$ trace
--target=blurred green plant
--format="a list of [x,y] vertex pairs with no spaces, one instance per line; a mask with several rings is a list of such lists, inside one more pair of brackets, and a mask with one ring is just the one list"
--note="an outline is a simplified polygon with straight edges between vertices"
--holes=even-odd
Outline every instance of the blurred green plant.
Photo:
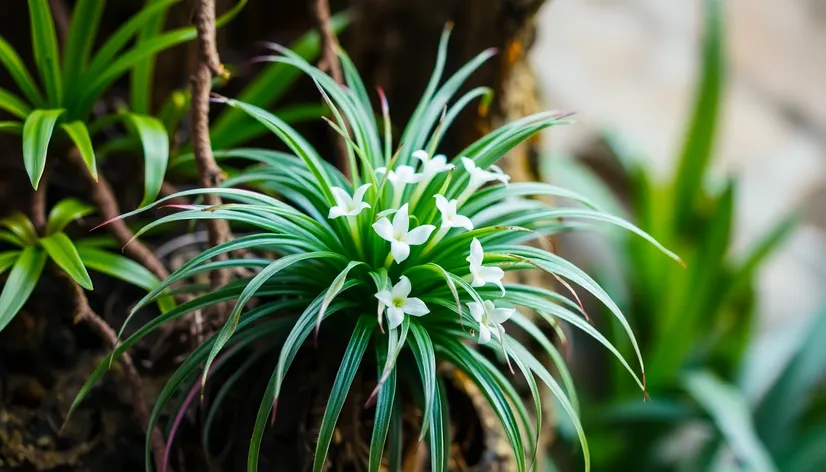
[[[137,235],[172,222],[221,218],[252,232],[201,253],[186,263],[136,305],[130,317],[172,284],[218,268],[240,267],[254,271],[212,292],[197,284],[175,289],[201,295],[157,317],[127,337],[94,372],[74,401],[70,415],[116,358],[155,329],[190,312],[235,299],[235,305],[223,327],[189,355],[162,390],[147,428],[152,429],[175,396],[180,398],[166,444],[171,444],[179,420],[213,371],[241,352],[245,359],[210,404],[203,435],[204,450],[210,455],[210,432],[225,395],[256,361],[275,350],[279,354],[259,407],[248,450],[248,471],[257,471],[263,436],[285,390],[287,371],[314,329],[347,346],[321,421],[312,470],[323,471],[338,418],[368,348],[375,357],[377,384],[367,404],[376,408],[369,449],[368,470],[400,470],[403,445],[402,401],[417,401],[424,415],[418,439],[428,441],[432,471],[447,471],[451,433],[448,401],[436,360],[452,364],[476,383],[498,418],[510,444],[518,472],[531,469],[541,429],[541,396],[536,379],[545,384],[572,419],[589,469],[589,448],[579,424],[578,402],[568,374],[558,382],[535,356],[503,329],[507,320],[541,345],[561,372],[567,373],[563,360],[537,324],[566,320],[601,341],[605,338],[586,323],[578,304],[548,289],[516,283],[502,284],[505,271],[538,270],[572,280],[604,302],[625,327],[635,346],[634,336],[616,305],[592,279],[571,263],[550,252],[523,244],[559,230],[561,219],[615,225],[631,231],[674,259],[680,260],[645,233],[621,219],[591,209],[553,207],[525,197],[540,195],[561,196],[583,201],[574,193],[543,183],[514,183],[494,164],[512,148],[546,128],[566,121],[556,112],[542,112],[505,125],[474,142],[452,159],[434,154],[444,134],[461,111],[476,99],[488,100],[491,92],[486,86],[473,89],[451,102],[466,79],[495,53],[484,50],[442,84],[449,32],[446,28],[439,45],[437,62],[426,90],[400,138],[395,153],[388,105],[381,95],[381,113],[377,118],[365,86],[347,55],[339,51],[347,87],[343,87],[289,49],[278,47],[269,60],[301,71],[315,81],[334,118],[327,122],[344,138],[350,178],[324,160],[306,139],[272,113],[238,100],[219,99],[261,123],[289,148],[290,153],[257,149],[227,151],[258,162],[223,184],[259,182],[280,198],[248,190],[229,188],[187,190],[122,216],[133,216],[178,196],[221,195],[226,205],[173,205],[181,210],[147,225]],[[490,359],[495,357],[516,368],[531,394],[533,416],[511,380]],[[516,306],[542,313],[536,322],[518,313]],[[624,358],[619,359],[641,389],[643,382]],[[249,310],[245,305],[256,296],[262,303]],[[250,250],[255,257],[237,257],[238,249]]]
[[[0,293],[0,332],[4,329],[24,305],[39,281],[47,261],[51,260],[67,275],[86,290],[93,290],[92,282],[87,269],[99,272],[150,291],[161,282],[142,265],[107,249],[117,249],[117,244],[110,238],[90,237],[72,240],[64,231],[70,223],[94,212],[94,207],[70,198],[59,201],[49,213],[44,235],[39,237],[33,224],[23,213],[17,213],[0,220],[0,240],[17,248],[0,252],[0,275],[10,269],[10,273]],[[171,308],[171,300],[164,296],[159,300],[162,311]]]
[[[716,428],[712,438],[705,443],[712,448],[673,468],[677,470],[708,470],[732,452],[736,463],[748,470],[773,470],[784,462],[784,455],[797,440],[781,436],[797,434],[793,429],[773,429],[782,426],[780,420],[761,419],[776,413],[791,422],[791,415],[784,411],[801,401],[781,392],[783,405],[765,402],[754,411],[737,379],[743,368],[746,352],[753,343],[754,279],[763,262],[789,235],[798,217],[794,213],[776,224],[742,258],[731,253],[736,180],[712,181],[709,170],[725,78],[722,11],[719,0],[704,0],[706,29],[702,53],[702,68],[693,111],[675,176],[663,183],[655,180],[623,141],[612,135],[606,139],[619,161],[626,194],[619,195],[584,165],[565,159],[548,160],[554,182],[563,182],[616,213],[631,212],[641,228],[684,257],[686,269],[664,264],[645,246],[618,233],[612,238],[609,253],[621,255],[612,266],[603,260],[592,261],[599,280],[628,316],[638,335],[647,365],[646,380],[654,400],[642,404],[637,391],[613,368],[603,391],[589,396],[584,421],[595,446],[594,461],[603,470],[659,470],[664,444],[686,434],[693,424],[711,419]],[[818,363],[823,373],[823,357],[802,343],[799,364]],[[625,355],[631,349],[615,324],[612,340]],[[784,393],[786,386],[778,383],[773,389]],[[785,468],[781,470],[823,470],[814,468]],[[813,326],[823,332],[823,320]],[[805,389],[795,389],[802,398]]]

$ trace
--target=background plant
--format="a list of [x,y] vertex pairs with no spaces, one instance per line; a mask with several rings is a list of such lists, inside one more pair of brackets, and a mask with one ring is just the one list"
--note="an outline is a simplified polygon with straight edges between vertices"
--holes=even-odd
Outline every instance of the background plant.
[[[346,89],[292,52],[279,46],[271,61],[299,68],[316,82],[333,115],[330,125],[344,137],[352,182],[323,160],[309,143],[282,120],[263,109],[232,99],[221,100],[258,120],[286,144],[290,153],[250,149],[237,153],[262,162],[237,176],[235,181],[261,181],[283,201],[261,193],[232,188],[187,190],[165,199],[214,193],[231,202],[215,206],[189,205],[144,227],[138,235],[167,223],[221,218],[232,222],[237,234],[248,233],[197,255],[146,296],[133,310],[133,315],[174,282],[188,280],[197,274],[231,266],[251,269],[255,272],[161,314],[122,341],[110,358],[102,362],[76,398],[73,409],[81,402],[112,360],[156,328],[194,310],[237,298],[226,325],[189,355],[161,392],[149,425],[155,425],[176,394],[182,405],[172,420],[171,431],[196,392],[214,371],[238,354],[253,362],[270,349],[280,352],[258,411],[249,451],[249,470],[257,470],[262,436],[271,413],[275,414],[289,366],[313,330],[350,337],[320,427],[313,470],[324,468],[335,424],[366,351],[372,350],[379,373],[369,404],[375,403],[375,420],[370,443],[369,470],[379,470],[386,444],[389,468],[398,469],[402,448],[401,403],[409,399],[400,384],[415,385],[412,396],[424,413],[420,436],[428,438],[432,470],[446,470],[449,437],[449,406],[435,362],[444,361],[468,375],[484,394],[505,429],[519,471],[526,471],[534,460],[542,414],[532,416],[511,381],[490,359],[498,357],[522,374],[530,392],[535,414],[542,411],[536,377],[550,389],[576,425],[588,469],[589,454],[583,431],[579,427],[577,399],[561,356],[536,323],[513,308],[522,307],[534,312],[543,323],[561,319],[580,328],[618,354],[615,348],[585,321],[577,304],[550,290],[519,284],[500,285],[504,271],[540,270],[571,280],[599,298],[627,328],[625,318],[610,298],[587,274],[556,254],[521,244],[568,228],[560,220],[600,222],[627,228],[676,258],[647,235],[625,221],[587,207],[552,207],[525,196],[556,195],[588,203],[573,193],[543,183],[507,183],[508,178],[494,165],[506,152],[543,129],[565,121],[555,112],[538,113],[499,128],[470,145],[450,161],[434,154],[444,133],[465,106],[491,92],[480,87],[452,100],[464,80],[493,54],[491,50],[481,53],[440,86],[449,36],[447,30],[440,43],[437,65],[416,111],[394,146],[387,103],[382,101],[381,122],[376,121],[367,91],[346,54],[340,53]],[[550,356],[561,373],[562,387],[541,362],[500,325],[508,317]],[[208,451],[211,419],[220,406],[221,392],[207,412],[203,447]],[[495,338],[479,352],[468,341],[477,341],[484,325]],[[246,361],[220,390],[228,390],[250,365]],[[219,257],[241,249],[253,251],[259,258]],[[642,389],[643,384],[623,357],[617,356]],[[470,231],[452,209],[471,220],[474,229]],[[254,297],[261,301],[254,309],[245,307]],[[199,291],[205,287],[195,285],[177,291]],[[502,182],[478,191],[485,183]]]
[[[646,375],[654,400],[640,405],[636,389],[624,379],[621,371],[611,368],[604,390],[587,395],[586,422],[600,451],[594,458],[601,468],[618,470],[639,466],[639,456],[629,457],[627,450],[641,451],[646,469],[668,466],[707,470],[734,456],[735,462],[752,470],[814,470],[810,461],[807,468],[786,468],[794,439],[784,443],[768,432],[782,423],[765,419],[771,410],[788,422],[783,430],[797,438],[792,419],[800,419],[796,401],[785,395],[788,388],[805,397],[824,364],[807,346],[812,337],[788,336],[783,351],[795,353],[791,364],[778,363],[775,373],[764,372],[766,378],[786,379],[806,363],[812,371],[793,388],[781,382],[763,389],[773,391],[764,398],[751,386],[743,382],[743,371],[751,362],[747,352],[754,347],[755,276],[768,256],[779,246],[794,227],[796,214],[779,222],[740,258],[731,253],[736,180],[714,181],[709,170],[724,83],[723,25],[719,1],[705,1],[706,30],[703,49],[703,64],[694,109],[675,176],[662,183],[655,180],[626,143],[612,135],[606,140],[620,164],[627,194],[619,196],[586,167],[568,160],[550,159],[550,172],[556,181],[563,181],[617,214],[632,213],[640,227],[680,254],[688,264],[685,271],[662,263],[650,249],[618,233],[609,239],[609,251],[590,261],[600,281],[622,309],[630,313],[648,369]],[[692,424],[712,425],[713,434],[698,448],[685,450],[681,459],[663,458],[663,448],[684,436]],[[625,353],[632,352],[614,323],[610,339]],[[814,320],[811,328],[817,333],[822,322]],[[604,256],[614,259],[607,265]]]

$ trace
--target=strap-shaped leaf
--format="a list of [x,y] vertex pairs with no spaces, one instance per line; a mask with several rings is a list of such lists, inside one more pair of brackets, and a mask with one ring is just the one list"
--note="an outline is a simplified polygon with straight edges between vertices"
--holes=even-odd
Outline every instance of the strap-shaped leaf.
[[0,230],[0,241],[4,241],[11,244],[21,248],[25,247],[28,244],[15,234],[9,231],[5,230]]
[[74,245],[66,234],[62,232],[57,232],[49,236],[40,239],[40,243],[53,261],[71,277],[76,282],[84,288],[88,290],[93,290],[92,282]]
[[47,220],[46,233],[47,236],[57,232],[63,231],[67,225],[76,220],[95,212],[95,207],[79,200],[72,198],[66,198],[57,203],[50,212]]
[[72,140],[77,148],[87,168],[95,181],[99,179],[96,164],[95,154],[87,126],[83,121],[78,120],[62,124],[61,127],[69,136]]
[[106,2],[98,0],[78,0],[74,7],[67,40],[64,46],[63,75],[64,88],[67,95],[73,93],[78,77],[87,66],[97,34],[100,21]]
[[37,189],[44,170],[48,148],[55,124],[64,110],[58,109],[42,110],[38,109],[31,112],[26,119],[23,128],[23,152],[24,164],[34,189]]
[[759,472],[769,472],[777,470],[770,455],[756,434],[747,402],[738,390],[733,386],[724,382],[713,374],[706,371],[696,371],[686,375],[684,379],[684,386],[688,392],[708,413],[730,445],[735,454],[740,460],[749,465],[749,469]]
[[18,249],[13,251],[5,251],[0,254],[0,274],[4,273],[7,270],[12,267],[19,257],[21,253]]
[[37,283],[43,270],[47,258],[46,254],[40,247],[30,246],[23,250],[12,268],[0,295],[0,332],[11,321],[29,297]]
[[354,268],[360,265],[364,265],[364,262],[358,261],[351,261],[336,277],[331,284],[322,301],[321,307],[317,318],[316,329],[318,332],[322,320],[327,309],[334,299],[340,292],[346,280],[348,273]]
[[[151,114],[152,85],[156,59],[156,55],[150,55],[137,62],[130,72],[130,86],[132,110],[137,113],[144,114]],[[166,17],[166,10],[161,10],[142,26],[138,32],[135,44],[139,46],[154,37],[158,36],[162,31]],[[149,0],[148,4],[156,3],[158,0]]]
[[[16,212],[11,215],[0,220],[0,226],[7,228],[22,242],[28,245],[32,245],[36,244],[38,237],[36,230],[28,217],[21,212]],[[2,238],[14,244],[16,242],[6,238]]]
[[360,364],[372,333],[377,323],[373,317],[365,315],[359,318],[347,347],[329,397],[319,430],[319,435],[315,451],[313,466],[313,472],[323,472],[329,447],[337,420]]
[[25,119],[27,115],[31,112],[31,107],[26,103],[15,95],[8,91],[0,87],[0,110],[5,110],[18,118]]
[[124,256],[107,251],[91,247],[78,246],[77,251],[83,265],[92,270],[100,272],[136,286],[148,291],[153,289],[159,282],[157,277],[140,264]]
[[12,78],[29,101],[33,106],[45,108],[47,104],[33,79],[21,58],[14,49],[4,38],[0,37],[0,62],[10,74]]
[[[391,424],[396,392],[396,370],[394,367],[391,371],[377,396],[373,428],[371,435],[368,470],[370,472],[379,472],[381,465],[382,457],[389,429]],[[376,349],[376,353],[378,372],[378,376],[382,375],[382,366],[386,360],[386,352],[377,344]]]
[[418,320],[413,320],[410,325],[410,330],[413,336],[408,342],[410,346],[421,377],[424,390],[424,408],[423,421],[420,434],[420,440],[423,440],[429,429],[433,415],[432,409],[436,401],[436,395],[437,383],[435,354],[432,342],[430,336],[425,328],[420,324]]
[[21,135],[23,128],[23,123],[14,121],[0,121],[0,132],[10,134]]
[[128,114],[129,120],[135,128],[142,143],[144,154],[144,167],[145,171],[144,196],[140,206],[144,206],[154,201],[159,193],[164,179],[169,157],[169,141],[167,132],[162,123],[157,119],[148,115]]
[[35,60],[41,79],[44,84],[50,106],[55,107],[60,106],[62,102],[62,87],[60,67],[60,60],[54,23],[49,5],[47,0],[28,0],[32,42]]

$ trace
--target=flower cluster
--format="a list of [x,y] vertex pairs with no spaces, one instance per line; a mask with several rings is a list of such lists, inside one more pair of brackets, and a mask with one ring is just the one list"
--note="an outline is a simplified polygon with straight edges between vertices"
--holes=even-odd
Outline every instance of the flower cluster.
[[[431,237],[436,229],[435,225],[423,224],[411,230],[408,202],[396,209],[404,194],[406,185],[417,184],[413,196],[419,197],[434,177],[441,173],[452,171],[456,166],[446,163],[445,155],[437,155],[431,158],[426,150],[416,150],[411,156],[421,161],[421,172],[417,174],[414,166],[402,165],[395,170],[382,167],[375,171],[391,182],[394,206],[386,209],[379,214],[393,213],[392,222],[386,215],[371,225],[378,237],[391,243],[387,263],[403,263],[409,256],[411,247],[431,243],[426,249],[431,248],[444,238],[452,228],[463,228],[468,231],[473,230],[473,223],[469,218],[458,213],[461,203],[487,182],[499,181],[505,184],[511,179],[497,166],[493,165],[487,170],[477,167],[473,161],[465,157],[460,160],[471,178],[460,199],[449,200],[439,192],[432,197],[441,216],[441,226],[435,236]],[[423,316],[430,312],[426,304],[417,298],[408,298],[412,288],[408,278],[401,274],[398,283],[389,290],[381,290],[374,295],[379,301],[379,317],[386,310],[389,329],[395,329],[402,323],[404,315]],[[497,340],[504,331],[502,325],[516,310],[509,308],[496,308],[491,299],[483,302],[469,302],[467,304],[475,321],[479,323],[479,342],[483,344],[491,340],[491,333]],[[475,236],[470,243],[468,258],[471,286],[476,287],[493,284],[499,287],[503,297],[506,291],[502,283],[504,272],[501,268],[493,266],[483,266],[484,252],[481,244]],[[362,200],[371,184],[364,184],[355,191],[352,197],[343,189],[337,186],[332,188],[336,203],[330,210],[328,218],[332,219],[344,216],[355,219],[362,211],[372,206]]]

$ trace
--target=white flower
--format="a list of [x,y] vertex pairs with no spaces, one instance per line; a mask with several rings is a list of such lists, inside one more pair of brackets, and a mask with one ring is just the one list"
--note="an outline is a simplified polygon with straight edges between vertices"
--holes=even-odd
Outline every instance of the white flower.
[[470,272],[473,279],[470,286],[479,287],[483,286],[487,283],[492,283],[498,286],[501,290],[504,296],[505,290],[501,281],[504,276],[504,271],[498,267],[482,266],[484,255],[483,248],[477,238],[473,238],[470,247],[470,254],[466,259],[470,264]]
[[336,204],[336,206],[331,207],[328,216],[329,220],[343,216],[357,216],[364,208],[370,208],[370,204],[363,202],[364,194],[372,184],[364,184],[357,189],[352,198],[343,188],[335,187],[331,188]]
[[[423,316],[429,313],[429,310],[424,302],[417,298],[408,298],[412,288],[409,280],[406,276],[401,276],[399,282],[393,286],[391,290],[383,290],[375,294],[380,303],[387,307],[387,316],[389,329],[393,329],[399,326],[402,322],[405,314],[415,316]],[[383,306],[379,306],[380,312]]]
[[441,228],[447,228],[462,227],[468,230],[468,231],[473,230],[473,225],[470,219],[457,213],[457,200],[452,200],[448,201],[443,195],[438,194],[433,198],[436,198],[436,205],[441,213],[442,219]]
[[394,190],[402,189],[405,185],[419,182],[422,178],[422,174],[417,174],[412,166],[405,165],[401,165],[393,170],[387,170],[385,166],[378,168],[374,171],[378,174],[387,173],[387,178],[393,186]]
[[470,182],[468,187],[473,189],[474,191],[486,183],[497,180],[507,184],[510,179],[499,167],[494,165],[489,167],[494,171],[488,171],[476,166],[474,161],[466,157],[462,157],[463,164],[470,177]]
[[451,170],[455,168],[454,165],[446,163],[446,157],[440,154],[430,158],[429,154],[424,150],[417,150],[412,153],[412,157],[419,159],[422,163],[422,175],[424,180],[427,181],[436,174]]
[[404,204],[394,215],[392,225],[388,218],[383,218],[373,224],[373,228],[380,237],[391,243],[391,253],[394,259],[399,263],[405,260],[409,255],[411,245],[420,245],[425,243],[435,229],[434,225],[422,225],[408,232],[409,227],[408,204]]
[[498,308],[489,300],[485,300],[482,305],[477,302],[468,302],[467,305],[470,310],[472,318],[479,323],[479,344],[485,344],[491,340],[491,332],[499,340],[500,329],[504,333],[504,328],[500,325],[511,317],[516,309],[504,308]]

